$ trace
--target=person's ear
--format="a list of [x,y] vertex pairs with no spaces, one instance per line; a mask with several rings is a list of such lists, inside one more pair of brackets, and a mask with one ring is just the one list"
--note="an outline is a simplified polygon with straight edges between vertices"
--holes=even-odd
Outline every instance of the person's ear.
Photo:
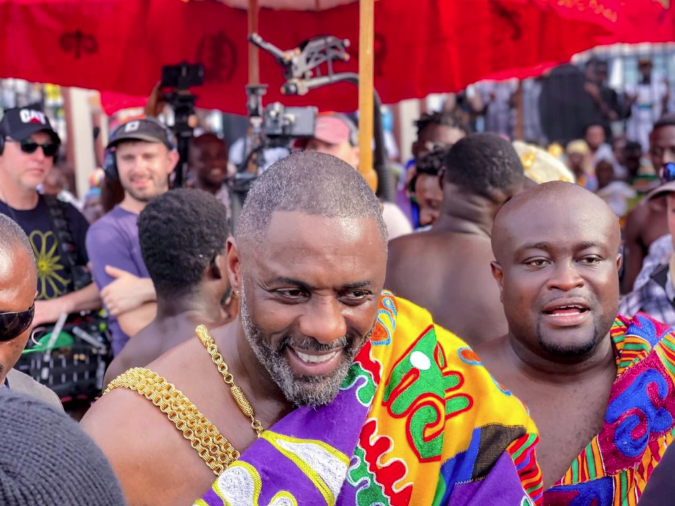
[[230,237],[227,241],[226,248],[226,265],[227,271],[233,291],[237,294],[241,291],[243,283],[242,272],[242,267],[240,253],[234,238]]
[[174,149],[174,150],[169,151],[168,158],[169,156],[169,174],[174,171],[179,162],[180,158],[178,151]]
[[498,262],[494,261],[491,264],[491,268],[492,274],[494,278],[497,282],[500,292],[500,300],[503,304],[503,270],[501,266]]
[[356,146],[352,148],[353,152],[353,166],[357,167],[358,169],[360,162],[360,150],[359,146]]
[[617,267],[617,271],[620,272],[623,264],[623,255],[619,253],[617,256],[616,263]]
[[445,167],[441,167],[441,168],[438,173],[439,183],[441,190],[444,190],[446,169]]
[[411,151],[413,155],[413,157],[417,162],[418,157],[417,155],[418,151],[420,151],[422,147],[422,143],[418,140],[414,141],[411,147]]
[[219,280],[224,279],[227,275],[227,269],[226,252],[224,251],[215,256],[210,263],[207,269],[207,278],[214,280]]

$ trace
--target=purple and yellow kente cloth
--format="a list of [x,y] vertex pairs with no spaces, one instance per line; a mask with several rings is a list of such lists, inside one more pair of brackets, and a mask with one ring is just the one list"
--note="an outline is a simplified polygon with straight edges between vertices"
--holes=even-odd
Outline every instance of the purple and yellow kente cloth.
[[543,490],[541,474],[533,455],[538,438],[535,426],[520,401],[496,383],[471,350],[455,336],[434,324],[429,313],[411,303],[385,292],[381,298],[377,322],[372,337],[358,355],[334,402],[321,408],[302,407],[293,411],[268,430],[223,473],[196,506],[380,505],[384,506],[479,505],[503,506],[540,504]]
[[635,506],[653,470],[660,461],[667,447],[672,442],[675,425],[675,330],[643,314],[638,314],[633,318],[617,317],[610,332],[614,347],[617,367],[617,378],[611,390],[602,430],[581,453],[559,482],[544,493],[544,505],[549,506]]

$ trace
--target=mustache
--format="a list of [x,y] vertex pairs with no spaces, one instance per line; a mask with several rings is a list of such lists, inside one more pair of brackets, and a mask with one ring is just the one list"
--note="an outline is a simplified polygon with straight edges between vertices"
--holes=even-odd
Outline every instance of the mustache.
[[350,340],[346,335],[328,344],[321,343],[311,336],[284,336],[279,342],[277,349],[280,352],[287,347],[291,347],[302,350],[318,352],[329,352],[338,349],[347,348],[354,339]]

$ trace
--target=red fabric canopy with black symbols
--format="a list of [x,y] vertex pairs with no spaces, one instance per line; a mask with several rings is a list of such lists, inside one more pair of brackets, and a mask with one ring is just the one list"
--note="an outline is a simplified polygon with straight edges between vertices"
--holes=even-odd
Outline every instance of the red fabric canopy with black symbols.
[[[247,72],[247,12],[217,1],[143,0],[0,0],[0,76],[101,90],[107,112],[142,103],[161,76],[161,66],[184,61],[204,63],[206,85],[196,90],[199,107],[220,109],[229,112],[244,113]],[[616,36],[618,0],[378,0],[375,12],[375,85],[385,103],[456,90],[485,77],[527,77],[569,59],[574,54]],[[260,9],[259,32],[266,40],[286,50],[313,36],[328,34],[351,40],[351,62],[335,64],[335,71],[358,70],[358,3],[349,3],[324,10],[306,12]],[[323,109],[354,110],[357,106],[357,89],[345,83],[310,92],[306,97],[282,97],[287,105],[312,103]],[[260,53],[261,81],[270,85],[265,102],[280,100],[281,70],[270,55]]]

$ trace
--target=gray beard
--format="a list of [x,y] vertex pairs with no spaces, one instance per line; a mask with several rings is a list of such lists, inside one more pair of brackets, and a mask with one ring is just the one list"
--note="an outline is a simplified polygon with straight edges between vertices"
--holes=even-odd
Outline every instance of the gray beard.
[[[308,406],[317,407],[329,404],[335,399],[356,355],[367,341],[372,333],[372,329],[363,341],[357,347],[354,339],[350,339],[346,336],[338,340],[331,345],[322,345],[310,337],[303,337],[299,339],[287,338],[282,339],[276,348],[270,345],[261,331],[253,322],[247,305],[245,285],[242,285],[240,305],[240,316],[245,336],[247,341],[257,358],[283,393],[286,399],[296,406]],[[342,361],[339,366],[332,374],[324,376],[311,376],[295,377],[285,355],[285,349],[289,342],[300,344],[305,348],[317,351],[326,351],[337,348],[344,348],[342,352]]]

